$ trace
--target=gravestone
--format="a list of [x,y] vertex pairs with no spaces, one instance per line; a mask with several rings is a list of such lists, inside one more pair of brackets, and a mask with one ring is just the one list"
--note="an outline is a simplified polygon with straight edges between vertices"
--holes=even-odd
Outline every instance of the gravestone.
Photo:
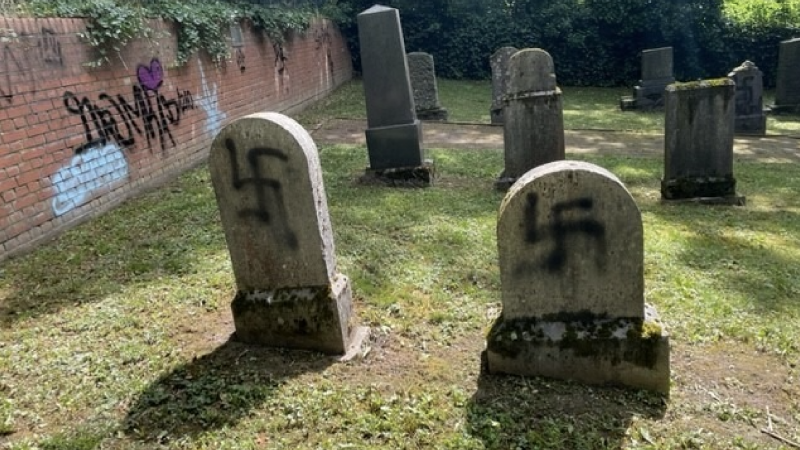
[[550,55],[542,49],[524,49],[514,54],[509,61],[509,77],[504,112],[504,147],[505,163],[504,170],[495,184],[499,190],[506,190],[520,177],[534,167],[554,161],[564,159],[565,155],[562,98],[561,90],[557,87],[553,61]]
[[744,205],[744,198],[735,194],[736,181],[733,175],[734,118],[736,87],[733,81],[726,78],[685,83],[677,83],[667,86],[665,104],[665,170],[661,185],[662,200],[689,200],[707,203]]
[[210,171],[238,291],[232,303],[236,339],[243,342],[271,346],[314,350],[334,354],[343,353],[363,336],[363,330],[351,328],[351,288],[348,278],[337,271],[333,238],[317,150],[309,134],[296,121],[277,113],[260,113],[243,117],[225,127],[214,139],[209,159]]
[[379,179],[388,171],[392,176],[405,175],[416,179],[422,167],[421,173],[430,175],[431,170],[425,170],[423,154],[421,125],[415,114],[415,108],[398,9],[375,5],[357,16],[368,125],[366,136],[370,165],[367,174]]
[[516,47],[502,47],[495,52],[490,58],[490,63],[492,74],[492,102],[490,110],[491,124],[504,124],[503,113],[504,103],[503,99],[507,91],[508,81],[510,76],[509,71],[509,62],[511,58],[518,50]]
[[437,120],[446,121],[448,116],[447,110],[441,107],[438,96],[438,89],[433,56],[427,53],[421,52],[412,52],[407,55],[411,81],[414,96],[415,110],[418,118],[424,120]]
[[571,379],[594,384],[614,384],[669,393],[669,338],[654,309],[644,303],[643,229],[640,211],[624,185],[610,172],[589,162],[559,161],[540,166],[528,172],[511,187],[500,205],[497,236],[501,284],[502,313],[493,326],[487,338],[486,358],[489,372]]
[[746,61],[727,75],[736,84],[735,105],[735,119],[734,130],[737,134],[760,135],[766,135],[766,116],[763,110],[763,79],[762,72],[750,61]]
[[641,77],[640,84],[634,87],[633,96],[621,97],[620,106],[622,110],[652,110],[664,107],[664,91],[667,86],[675,81],[673,73],[673,47],[668,47],[643,50],[641,58]]
[[778,70],[776,82],[775,103],[771,108],[772,111],[778,113],[795,113],[800,112],[800,38],[795,38],[790,40],[782,41],[779,47],[779,53]]

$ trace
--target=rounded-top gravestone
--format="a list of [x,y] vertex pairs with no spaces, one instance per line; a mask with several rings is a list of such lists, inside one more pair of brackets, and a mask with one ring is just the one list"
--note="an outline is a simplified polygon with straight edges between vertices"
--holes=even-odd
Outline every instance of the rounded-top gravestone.
[[594,316],[641,318],[644,313],[643,234],[640,211],[628,191],[615,175],[598,166],[578,161],[559,161],[538,167],[528,172],[513,185],[501,204],[497,233],[502,289],[503,316],[507,319],[589,313]]

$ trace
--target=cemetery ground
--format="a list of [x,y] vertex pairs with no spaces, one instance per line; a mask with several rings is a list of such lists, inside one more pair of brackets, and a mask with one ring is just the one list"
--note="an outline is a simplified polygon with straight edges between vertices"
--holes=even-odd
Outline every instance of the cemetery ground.
[[[228,340],[233,330],[229,306],[235,292],[233,276],[207,167],[203,165],[170,183],[74,229],[25,256],[0,265],[0,449],[298,448],[607,449],[626,448],[671,449],[790,448],[800,440],[800,179],[798,140],[786,137],[748,140],[748,148],[760,150],[736,154],[737,193],[748,197],[745,208],[660,203],[659,186],[664,164],[660,152],[629,150],[657,139],[664,120],[657,114],[615,112],[619,89],[585,89],[579,100],[570,100],[571,88],[564,88],[565,129],[626,130],[591,133],[598,147],[626,149],[618,153],[574,153],[567,144],[567,157],[591,162],[609,169],[625,183],[642,211],[645,236],[645,299],[658,309],[672,336],[672,387],[669,399],[647,393],[543,379],[482,374],[480,356],[488,329],[501,310],[495,229],[501,196],[492,186],[503,165],[501,150],[470,145],[429,149],[438,177],[431,189],[404,189],[358,184],[368,158],[364,146],[349,144],[319,144],[340,272],[352,279],[357,321],[370,326],[373,334],[359,358],[345,364],[313,353],[250,347]],[[488,122],[489,83],[440,81],[442,105],[449,109],[452,121]],[[304,126],[321,129],[334,118],[363,119],[363,95],[356,81],[299,117]],[[798,117],[769,118],[770,134],[800,135]]]

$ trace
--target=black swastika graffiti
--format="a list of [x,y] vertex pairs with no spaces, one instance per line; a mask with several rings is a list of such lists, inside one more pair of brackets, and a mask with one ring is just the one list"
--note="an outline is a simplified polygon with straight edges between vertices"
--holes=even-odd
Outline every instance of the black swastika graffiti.
[[538,244],[548,241],[552,242],[553,249],[539,266],[551,272],[557,272],[562,270],[567,260],[567,241],[571,235],[584,234],[591,238],[595,244],[595,263],[600,270],[605,267],[606,248],[605,231],[605,226],[597,220],[590,218],[584,218],[576,220],[565,220],[563,216],[565,212],[577,210],[590,212],[594,205],[593,198],[581,198],[557,203],[551,208],[552,218],[549,224],[539,226],[537,209],[538,203],[538,193],[528,193],[526,198],[527,202],[525,206],[525,241],[531,244]]
[[249,185],[255,188],[256,204],[254,208],[246,208],[239,212],[240,217],[253,217],[273,228],[286,245],[295,250],[299,248],[298,240],[286,220],[287,215],[281,183],[277,180],[263,176],[260,161],[266,158],[274,158],[283,163],[288,162],[288,156],[280,150],[264,147],[256,147],[247,151],[247,162],[253,177],[246,178],[240,177],[236,145],[231,139],[226,139],[225,144],[230,156],[233,188],[240,190]]

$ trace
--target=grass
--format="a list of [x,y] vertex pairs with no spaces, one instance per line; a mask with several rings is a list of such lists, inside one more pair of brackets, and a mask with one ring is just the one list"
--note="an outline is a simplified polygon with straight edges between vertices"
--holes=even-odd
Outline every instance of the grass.
[[[631,95],[631,89],[623,88],[606,88],[562,86],[564,126],[566,130],[611,130],[644,133],[664,133],[664,112],[646,112],[630,111],[624,112],[619,109],[619,96]],[[489,81],[461,81],[440,79],[438,83],[440,102],[449,112],[449,120],[453,122],[490,123],[489,108],[491,101],[491,85]],[[327,118],[366,119],[362,82],[357,80],[343,86],[335,98],[324,100],[302,116],[304,126],[314,127]],[[785,135],[800,136],[800,115],[767,115],[767,132],[771,135]],[[765,91],[764,105],[772,104],[774,100],[774,91]]]
[[[343,365],[316,354],[250,347],[228,340],[232,327],[228,305],[235,292],[231,267],[206,166],[189,172],[173,183],[128,202],[108,214],[77,227],[30,254],[0,265],[0,449],[135,449],[428,448],[455,449],[749,449],[778,448],[779,443],[758,431],[771,423],[781,436],[800,441],[800,388],[797,383],[800,348],[800,168],[795,164],[743,159],[735,162],[740,194],[748,196],[748,207],[707,207],[689,204],[664,205],[659,202],[660,158],[624,156],[580,156],[617,174],[631,191],[642,212],[645,232],[646,299],[658,308],[672,335],[672,394],[670,400],[644,393],[535,378],[498,377],[482,373],[480,355],[488,329],[500,310],[495,228],[501,195],[491,187],[503,164],[500,150],[432,150],[440,177],[430,189],[397,189],[356,184],[367,159],[364,147],[323,146],[321,157],[340,270],[351,278],[358,321],[370,326],[373,334],[363,358]],[[358,84],[353,82],[331,100],[301,117],[303,123],[319,123],[320,109],[343,115],[358,109]]]

